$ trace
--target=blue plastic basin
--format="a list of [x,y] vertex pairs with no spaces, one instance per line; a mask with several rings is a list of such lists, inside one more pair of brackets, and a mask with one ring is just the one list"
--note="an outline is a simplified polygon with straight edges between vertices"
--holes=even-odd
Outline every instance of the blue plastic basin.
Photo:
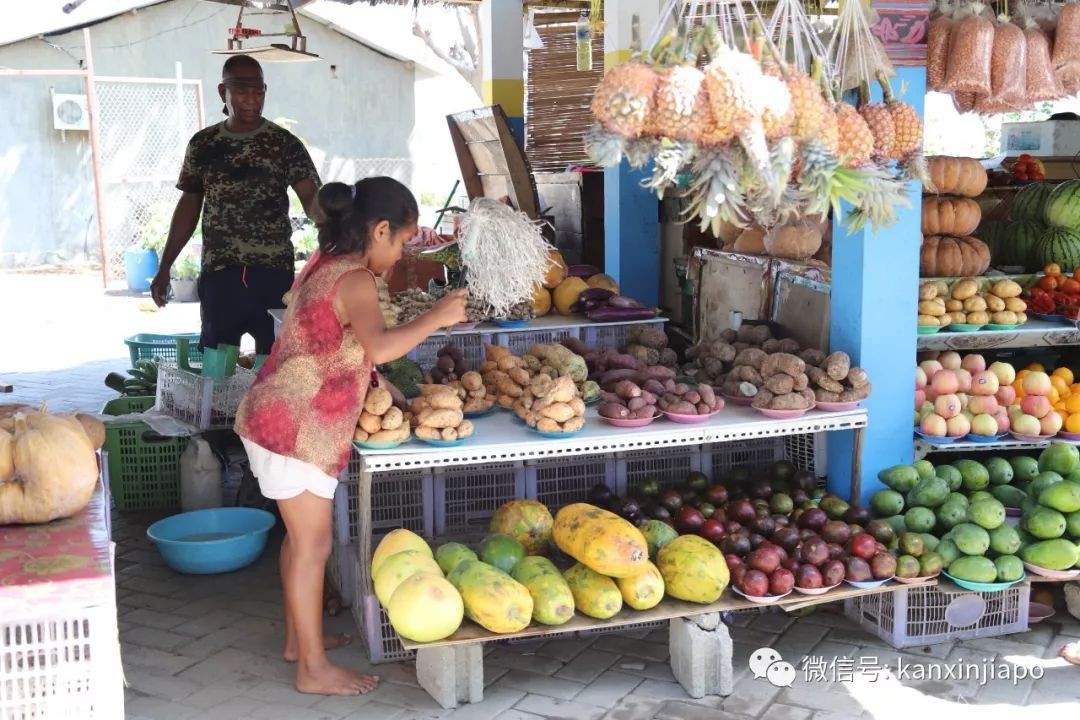
[[147,529],[147,535],[156,545],[166,563],[176,571],[187,574],[214,574],[234,571],[249,565],[259,558],[265,547],[269,531],[276,523],[275,515],[259,509],[234,507],[201,510],[175,515],[156,522]]

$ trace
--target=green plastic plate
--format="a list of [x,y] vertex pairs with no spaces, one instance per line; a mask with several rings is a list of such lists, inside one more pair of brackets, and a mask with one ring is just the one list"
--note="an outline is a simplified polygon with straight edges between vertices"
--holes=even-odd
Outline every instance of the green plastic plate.
[[941,326],[918,326],[918,335],[924,335],[935,334],[941,330]]
[[990,323],[985,326],[985,330],[996,331],[1009,331],[1017,329],[1019,326],[1019,324],[1000,324]]
[[983,325],[973,324],[951,324],[947,327],[947,331],[952,332],[975,332],[983,328]]
[[964,580],[954,577],[946,571],[942,571],[942,575],[950,579],[953,583],[962,588],[976,592],[991,592],[1002,591],[1015,584],[1022,581],[1026,578],[1026,574],[1017,580],[1009,582],[983,583]]

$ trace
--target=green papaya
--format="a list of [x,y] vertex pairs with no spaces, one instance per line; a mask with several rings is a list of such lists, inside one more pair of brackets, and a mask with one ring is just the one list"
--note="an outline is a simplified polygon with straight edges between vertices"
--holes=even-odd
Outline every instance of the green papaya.
[[449,576],[459,563],[465,560],[478,560],[477,554],[463,544],[455,542],[450,542],[442,545],[438,547],[434,555],[435,560],[445,575]]
[[574,598],[569,586],[554,564],[547,558],[540,556],[528,556],[519,561],[513,570],[512,577],[526,588],[533,600],[533,619],[542,624],[555,626],[563,624],[573,617],[575,609]]
[[509,574],[517,563],[526,556],[527,552],[524,546],[514,538],[500,533],[494,533],[484,538],[479,547],[479,556],[482,561]]

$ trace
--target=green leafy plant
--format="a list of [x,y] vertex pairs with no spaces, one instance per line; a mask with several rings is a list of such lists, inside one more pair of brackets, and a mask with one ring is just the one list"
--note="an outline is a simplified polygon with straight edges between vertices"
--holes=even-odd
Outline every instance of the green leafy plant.
[[171,272],[171,278],[178,280],[196,280],[200,271],[200,264],[196,257],[192,254],[186,254],[176,263],[175,263]]
[[301,228],[293,232],[291,239],[294,246],[294,257],[298,260],[304,260],[310,257],[318,247],[318,230],[314,223],[308,222]]

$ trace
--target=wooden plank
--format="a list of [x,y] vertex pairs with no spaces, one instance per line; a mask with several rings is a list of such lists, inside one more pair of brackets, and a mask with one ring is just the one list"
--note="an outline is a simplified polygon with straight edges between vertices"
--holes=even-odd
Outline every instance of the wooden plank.
[[496,140],[473,142],[468,142],[468,150],[480,175],[509,175],[509,170],[500,140]]
[[[547,637],[584,630],[613,629],[618,627],[685,617],[691,617],[707,613],[750,610],[761,606],[731,592],[726,592],[717,602],[709,604],[698,604],[667,598],[653,609],[641,611],[626,608],[609,620],[599,620],[577,613],[565,624],[558,626],[547,626],[533,623],[520,632],[503,634],[493,633],[466,619],[456,633],[443,640],[430,643],[418,643],[402,638],[403,648],[410,650],[421,648],[468,644],[501,640]],[[893,591],[904,586],[892,583],[877,588],[860,589],[849,586],[841,586],[821,596],[809,596],[793,593],[775,605],[786,610],[796,610],[815,605],[857,597]]]
[[471,154],[468,150],[467,142],[459,123],[455,121],[454,116],[449,116],[447,120],[452,141],[454,145],[467,195],[471,199],[484,196],[484,189],[479,175]]

